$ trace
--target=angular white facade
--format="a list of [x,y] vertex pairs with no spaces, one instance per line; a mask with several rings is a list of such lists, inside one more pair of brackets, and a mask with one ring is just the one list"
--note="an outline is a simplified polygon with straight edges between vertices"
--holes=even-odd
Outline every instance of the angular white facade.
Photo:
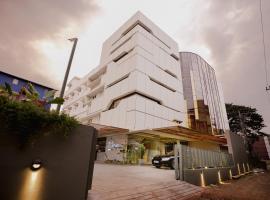
[[63,107],[63,111],[76,118],[81,122],[85,124],[90,123],[94,123],[136,130],[155,128],[160,127],[173,126],[181,123],[182,126],[186,126],[186,105],[183,95],[180,63],[177,43],[141,13],[138,12],[122,26],[110,37],[104,42],[99,66],[82,78],[73,78],[69,84],[69,88],[66,92],[65,96],[66,100]]

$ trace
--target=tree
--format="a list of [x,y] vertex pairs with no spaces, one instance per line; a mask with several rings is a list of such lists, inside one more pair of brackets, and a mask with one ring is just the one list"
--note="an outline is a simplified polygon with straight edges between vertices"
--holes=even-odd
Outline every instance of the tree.
[[253,146],[254,142],[258,139],[258,136],[265,135],[267,135],[265,133],[260,130],[265,127],[263,117],[258,113],[256,108],[249,107],[240,105],[235,105],[231,103],[230,104],[226,104],[226,108],[229,122],[229,124],[231,131],[237,134],[242,133],[246,136],[245,139],[247,151],[249,152],[248,156],[251,163],[255,166],[261,167],[261,163],[256,155],[253,151]]
[[256,108],[249,107],[240,105],[235,105],[231,103],[230,104],[226,104],[227,115],[228,115],[229,124],[231,131],[235,133],[242,132],[248,137],[256,137],[260,135],[264,135],[266,133],[264,133],[260,130],[265,127],[263,117],[258,113]]

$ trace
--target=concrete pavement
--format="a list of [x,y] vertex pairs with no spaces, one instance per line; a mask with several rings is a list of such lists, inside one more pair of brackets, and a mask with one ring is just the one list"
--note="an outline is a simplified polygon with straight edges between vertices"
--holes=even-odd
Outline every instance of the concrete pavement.
[[89,200],[117,200],[140,199],[179,199],[177,200],[187,199],[195,195],[199,195],[202,190],[202,188],[192,185],[182,181],[175,180],[174,175],[174,170],[166,169],[158,169],[154,167],[150,166],[132,166],[122,165],[100,164],[96,163],[95,165],[92,190],[89,193]]

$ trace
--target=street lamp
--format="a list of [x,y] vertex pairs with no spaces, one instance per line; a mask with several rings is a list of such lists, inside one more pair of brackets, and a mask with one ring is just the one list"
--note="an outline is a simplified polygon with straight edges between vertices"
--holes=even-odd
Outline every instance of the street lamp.
[[[68,65],[66,71],[64,79],[60,93],[60,96],[58,97],[62,98],[64,97],[64,93],[66,86],[68,78],[68,77],[70,70],[73,58],[77,43],[78,39],[79,38],[70,38],[72,39],[67,39],[72,42],[73,42],[73,45],[69,59]],[[57,107],[56,111],[59,113],[61,106],[62,105],[58,104]]]

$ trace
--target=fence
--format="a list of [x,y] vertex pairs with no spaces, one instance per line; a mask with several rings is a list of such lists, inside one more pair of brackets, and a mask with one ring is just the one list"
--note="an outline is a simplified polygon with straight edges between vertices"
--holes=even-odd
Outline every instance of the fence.
[[186,146],[182,145],[182,147],[183,165],[184,169],[205,168],[226,167],[230,167],[234,165],[233,160],[233,158],[231,154],[224,152],[213,151],[200,149]]
[[231,169],[234,165],[233,157],[230,153],[214,151],[190,147],[185,145],[175,145],[175,174],[177,180],[183,180],[193,184],[202,186],[210,184],[215,184],[224,180],[232,178],[232,174]]

